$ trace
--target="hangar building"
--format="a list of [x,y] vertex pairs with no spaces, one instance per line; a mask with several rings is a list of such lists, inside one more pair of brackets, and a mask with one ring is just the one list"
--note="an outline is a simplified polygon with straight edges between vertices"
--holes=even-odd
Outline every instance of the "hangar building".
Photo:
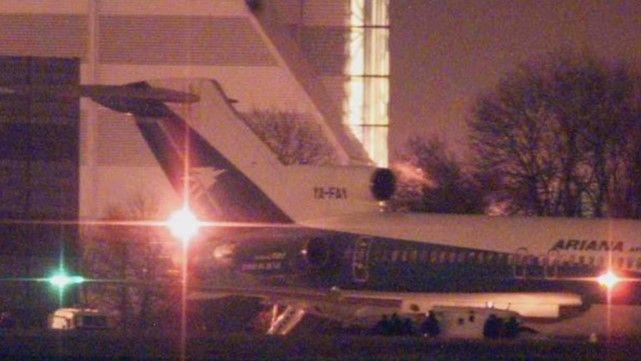
[[[295,112],[320,125],[325,136],[337,150],[339,163],[369,163],[371,158],[383,165],[387,164],[388,31],[387,0],[271,0],[267,1],[223,0],[75,0],[5,0],[0,6],[0,85],[77,84],[123,84],[147,79],[196,77],[217,79],[230,97],[239,101],[234,106],[241,112],[264,110]],[[99,219],[108,207],[124,203],[138,194],[154,194],[168,210],[176,204],[177,198],[135,126],[122,115],[103,108],[86,99],[27,99],[3,95],[0,103],[0,219],[49,220]],[[0,224],[0,268],[5,277],[43,277],[57,267],[63,252],[71,269],[77,256],[78,228],[72,225],[28,224]],[[4,288],[0,309],[12,310],[29,323],[37,322],[56,302],[56,296],[41,283],[12,282]],[[358,140],[364,142],[367,154]]]

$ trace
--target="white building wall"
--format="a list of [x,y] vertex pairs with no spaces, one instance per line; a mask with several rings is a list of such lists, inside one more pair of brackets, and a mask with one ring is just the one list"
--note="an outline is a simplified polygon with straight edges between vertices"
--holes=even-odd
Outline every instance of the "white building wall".
[[[386,13],[387,2],[379,0],[271,0],[265,2],[265,10],[260,18],[266,18],[275,13],[267,23],[281,22],[295,43],[314,72],[314,81],[321,84],[327,99],[312,93],[314,100],[323,104],[323,108],[334,108],[333,112],[326,112],[326,119],[330,125],[349,135],[352,140],[345,141],[360,144],[361,152],[365,151],[367,157],[380,166],[386,166],[388,161],[387,141],[388,107],[387,66],[375,68],[374,64],[387,64],[387,30],[380,26],[387,24],[379,19],[374,20],[374,13],[380,17]],[[372,25],[379,26],[378,29],[366,28]],[[297,76],[310,73],[298,71]]]
[[[325,125],[322,114],[288,67],[243,0],[128,0],[81,0],[69,1],[47,0],[5,0],[0,3],[0,54],[16,56],[81,57],[81,83],[118,84],[156,78],[200,77],[217,79],[230,97],[238,100],[237,107],[240,111],[263,108],[303,112]],[[124,116],[107,110],[86,99],[81,101],[80,162],[80,213],[82,218],[100,218],[108,206],[126,203],[135,193],[147,193],[157,198],[168,212],[177,202],[176,195],[133,123]],[[332,130],[326,128],[326,133],[339,149],[342,161],[347,163],[348,157],[339,144]]]

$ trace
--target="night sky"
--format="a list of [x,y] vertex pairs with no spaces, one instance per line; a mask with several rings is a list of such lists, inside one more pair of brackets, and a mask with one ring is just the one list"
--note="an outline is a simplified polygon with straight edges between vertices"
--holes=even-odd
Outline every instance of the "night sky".
[[624,1],[477,1],[457,0],[453,1],[393,0],[390,4],[391,29],[390,48],[391,55],[390,154],[393,159],[408,137],[416,134],[423,135],[437,134],[447,142],[452,150],[463,156],[467,151],[467,137],[465,122],[474,99],[479,93],[492,89],[502,75],[519,63],[559,49],[587,50],[604,59],[624,59],[641,70],[641,0]]

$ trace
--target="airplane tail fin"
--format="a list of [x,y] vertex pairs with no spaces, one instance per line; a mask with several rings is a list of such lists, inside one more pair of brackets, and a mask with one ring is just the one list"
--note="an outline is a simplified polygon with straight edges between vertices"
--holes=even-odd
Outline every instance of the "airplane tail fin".
[[[175,190],[181,194],[187,187],[190,205],[204,218],[218,221],[249,222],[290,223],[292,219],[266,195],[249,177],[207,140],[188,122],[162,100],[151,98],[144,99],[91,97],[97,102],[111,109],[132,114],[136,120],[136,125]],[[150,83],[143,82],[133,85],[138,88],[155,89],[166,89],[154,87]],[[238,142],[239,138],[231,138],[240,152],[246,145]],[[181,105],[192,101],[175,101]],[[190,93],[182,93],[198,98],[198,96]]]
[[392,179],[371,166],[331,166],[285,165],[245,122],[232,105],[217,82],[205,79],[172,79],[128,84],[120,86],[108,85],[54,86],[19,88],[0,88],[0,94],[19,94],[32,96],[89,97],[98,103],[116,111],[133,115],[138,128],[170,182],[180,195],[188,188],[189,202],[203,219],[234,222],[291,223],[366,212],[377,212],[380,194],[389,194],[394,185]]

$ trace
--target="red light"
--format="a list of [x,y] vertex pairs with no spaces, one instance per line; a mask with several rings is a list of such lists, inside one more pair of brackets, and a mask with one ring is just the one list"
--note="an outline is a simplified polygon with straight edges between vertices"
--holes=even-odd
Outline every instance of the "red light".
[[622,280],[620,278],[610,270],[608,270],[608,271],[600,276],[596,279],[599,284],[609,289],[611,289]]

